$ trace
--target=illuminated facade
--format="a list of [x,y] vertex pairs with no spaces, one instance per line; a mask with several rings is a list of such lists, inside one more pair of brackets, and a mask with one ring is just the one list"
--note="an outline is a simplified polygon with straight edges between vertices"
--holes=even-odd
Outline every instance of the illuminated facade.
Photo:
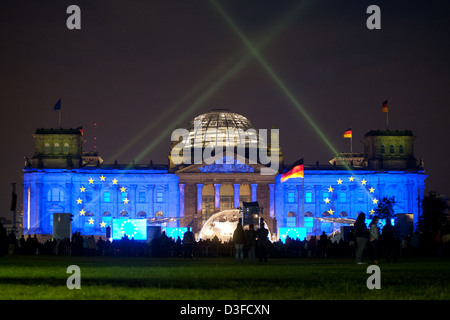
[[[242,206],[242,201],[257,201],[263,209],[262,216],[272,234],[277,234],[280,228],[302,228],[309,235],[332,231],[337,225],[331,218],[355,219],[359,212],[364,212],[369,217],[382,197],[395,197],[395,213],[412,214],[416,223],[419,215],[419,201],[423,198],[426,178],[422,163],[414,158],[413,142],[414,138],[410,131],[369,131],[364,138],[364,154],[337,154],[328,165],[304,165],[304,179],[296,178],[280,183],[280,173],[270,175],[261,173],[267,165],[262,164],[259,152],[257,161],[250,161],[253,150],[251,140],[260,141],[260,134],[246,117],[224,109],[216,109],[195,118],[187,127],[193,146],[205,150],[206,144],[194,145],[195,124],[202,124],[202,134],[211,133],[211,129],[226,133],[226,129],[241,129],[247,133],[247,142],[242,153],[214,154],[209,158],[196,163],[175,164],[170,155],[168,165],[140,164],[104,164],[98,153],[84,153],[82,147],[84,140],[81,129],[38,129],[33,136],[35,143],[34,155],[24,168],[23,179],[24,234],[52,235],[53,213],[73,213],[72,230],[87,235],[104,235],[107,226],[112,226],[113,218],[146,219],[149,226],[157,224],[167,227],[191,227],[196,234],[202,234],[202,228],[206,223],[214,225],[210,218],[220,212],[235,209]],[[259,146],[268,155],[277,155],[281,165],[284,158],[279,147],[269,144]],[[285,169],[280,165],[280,172]]]

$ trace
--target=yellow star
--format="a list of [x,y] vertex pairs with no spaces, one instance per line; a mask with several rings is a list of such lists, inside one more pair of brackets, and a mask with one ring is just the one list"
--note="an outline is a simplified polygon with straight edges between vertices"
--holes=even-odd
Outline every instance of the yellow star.
[[102,228],[106,227],[106,223],[105,222],[101,222],[100,225],[101,229]]
[[83,199],[79,198],[75,201],[77,201],[77,204],[82,204],[82,200]]
[[105,181],[105,178],[107,178],[102,175],[100,178],[101,181]]
[[115,177],[112,181],[114,186],[115,183],[116,185],[118,181]]
[[375,190],[372,186],[370,189],[369,187],[369,192],[372,193],[374,193]]
[[334,187],[333,189],[331,185],[328,189],[329,192],[333,192],[334,191]]
[[373,204],[377,204],[379,200],[375,198],[371,201],[373,201]]
[[85,192],[86,189],[83,185],[80,189],[80,192]]
[[94,222],[94,219],[92,217],[88,220],[90,225],[91,223],[93,226]]
[[370,215],[374,215],[375,211],[373,209],[369,211]]
[[126,187],[121,187],[120,190],[122,193],[126,192]]
[[352,182],[354,181],[354,177],[352,175],[350,178],[349,176],[349,181]]
[[83,208],[80,212],[79,210],[80,215],[85,215],[86,212]]
[[93,178],[91,178],[87,181],[89,181],[89,184],[93,184],[94,181]]
[[130,200],[126,198],[122,201],[124,201],[124,204],[128,204],[128,203]]
[[364,179],[360,182],[364,185],[366,185],[367,181]]
[[328,213],[331,215],[334,215],[332,214],[336,211],[333,211],[331,208],[329,211],[328,209]]
[[341,180],[340,178],[337,180],[338,184],[342,184],[343,180]]
[[324,203],[329,204],[331,200],[328,198],[327,198],[323,200],[326,202]]

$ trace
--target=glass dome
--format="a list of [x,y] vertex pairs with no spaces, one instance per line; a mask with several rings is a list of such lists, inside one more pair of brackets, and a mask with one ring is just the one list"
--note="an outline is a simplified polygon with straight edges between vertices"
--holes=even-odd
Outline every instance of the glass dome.
[[228,109],[214,109],[206,113],[200,115],[196,117],[191,121],[186,129],[190,132],[190,137],[191,145],[195,148],[204,148],[208,146],[220,146],[224,147],[231,146],[239,146],[247,148],[252,147],[257,148],[258,144],[258,131],[253,125],[245,116],[235,113]]
[[[226,242],[230,241],[237,226],[239,218],[241,218],[242,214],[239,209],[233,209],[229,210],[225,210],[217,213],[213,215],[206,221],[201,230],[197,238],[204,240],[209,239],[213,239],[216,235],[222,242]],[[264,222],[265,227],[269,230],[268,238],[271,239],[271,234],[265,221]],[[259,226],[254,226],[255,230],[257,230]],[[248,228],[247,226],[244,226],[244,230]]]

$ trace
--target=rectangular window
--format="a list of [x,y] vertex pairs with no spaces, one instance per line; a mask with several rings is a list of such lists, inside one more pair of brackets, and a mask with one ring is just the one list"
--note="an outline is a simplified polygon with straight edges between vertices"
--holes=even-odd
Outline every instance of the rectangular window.
[[288,192],[288,203],[294,203],[295,201],[295,192]]
[[127,198],[127,193],[126,192],[122,192],[121,194],[122,202],[124,202]]
[[103,197],[104,202],[111,202],[111,196],[110,192],[104,192]]
[[312,197],[312,193],[310,192],[306,192],[305,195],[305,202],[307,203],[311,203],[313,202]]
[[139,202],[141,203],[146,202],[146,193],[144,191],[140,191],[139,194]]
[[296,226],[296,217],[287,217],[286,220],[286,227],[291,228],[295,228]]
[[321,200],[325,201],[325,199],[330,199],[329,193],[328,192],[324,192],[323,195],[323,199]]
[[340,192],[339,195],[339,202],[343,203],[347,202],[347,193],[343,192]]
[[156,195],[156,202],[163,202],[163,192],[157,192]]

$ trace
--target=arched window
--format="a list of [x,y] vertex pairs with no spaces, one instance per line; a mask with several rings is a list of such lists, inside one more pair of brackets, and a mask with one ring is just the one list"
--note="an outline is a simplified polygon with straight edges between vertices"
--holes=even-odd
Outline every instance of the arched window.
[[120,212],[120,217],[123,218],[127,218],[129,215],[130,214],[126,211],[124,210]]
[[162,211],[158,211],[157,213],[156,211],[155,217],[164,217],[164,213]]
[[394,154],[395,152],[395,148],[392,144],[390,147],[390,154]]
[[60,145],[57,141],[54,145],[53,152],[56,153],[60,153]]
[[405,146],[401,145],[399,147],[399,152],[400,154],[404,154],[404,147]]
[[382,145],[380,147],[380,154],[385,154],[385,147],[386,146]]
[[50,152],[50,145],[49,143],[45,143],[44,146],[44,152],[45,154],[49,154]]
[[66,154],[68,154],[70,149],[69,150],[69,145],[68,143],[64,143],[63,149],[63,153]]
[[137,214],[137,218],[140,219],[145,219],[147,216],[146,212],[142,211],[141,211]]

